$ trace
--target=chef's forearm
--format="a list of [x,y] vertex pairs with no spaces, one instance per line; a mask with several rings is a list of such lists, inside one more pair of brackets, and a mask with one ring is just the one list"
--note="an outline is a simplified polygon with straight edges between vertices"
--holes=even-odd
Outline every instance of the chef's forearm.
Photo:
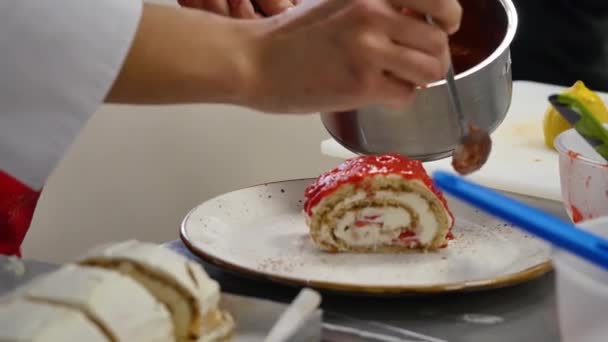
[[153,5],[145,5],[138,31],[122,69],[106,99],[106,102],[137,104],[161,104],[203,102],[210,103],[238,103],[244,98],[252,78],[252,54],[255,47],[255,34],[252,30],[251,23],[229,19],[200,11]]

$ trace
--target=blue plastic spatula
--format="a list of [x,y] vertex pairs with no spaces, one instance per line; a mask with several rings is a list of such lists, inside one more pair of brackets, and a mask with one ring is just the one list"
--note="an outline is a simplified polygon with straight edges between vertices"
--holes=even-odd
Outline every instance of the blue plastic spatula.
[[515,225],[524,230],[549,242],[555,246],[570,252],[608,270],[608,241],[598,236],[578,228],[572,224],[528,205],[466,180],[460,177],[444,171],[436,171],[433,175],[435,184],[444,191],[463,201],[488,213]]

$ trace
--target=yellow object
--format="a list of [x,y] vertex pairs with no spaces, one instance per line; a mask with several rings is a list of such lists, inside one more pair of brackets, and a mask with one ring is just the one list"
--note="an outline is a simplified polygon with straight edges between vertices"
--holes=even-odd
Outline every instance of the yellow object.
[[[574,96],[580,100],[601,123],[608,123],[608,109],[600,97],[594,92],[587,88],[582,81],[578,81],[571,87],[562,93]],[[558,135],[573,127],[550,105],[545,114],[543,122],[543,130],[545,143],[549,148],[554,149],[553,142]]]

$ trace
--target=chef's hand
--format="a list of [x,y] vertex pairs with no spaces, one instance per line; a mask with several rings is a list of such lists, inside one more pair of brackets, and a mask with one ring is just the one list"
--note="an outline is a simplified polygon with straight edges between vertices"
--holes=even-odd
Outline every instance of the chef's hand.
[[[293,112],[346,110],[369,104],[381,104],[396,107],[405,106],[413,100],[416,86],[424,85],[443,78],[448,69],[448,33],[454,33],[459,27],[462,10],[457,0],[324,0],[306,2],[283,14],[266,21],[268,27],[258,45],[255,72],[257,81],[251,89],[249,100],[251,106],[269,112],[289,111]],[[441,27],[429,25],[418,16],[407,16],[394,8],[407,8],[410,12],[430,14]]]
[[[255,20],[236,20],[200,11],[189,11],[179,8],[146,4],[136,37],[121,72],[106,99],[111,102],[156,104],[193,102],[234,104],[271,112],[298,112],[303,113],[346,110],[372,104],[403,106],[413,100],[415,87],[443,78],[447,70],[449,49],[447,36],[458,29],[462,10],[457,0],[307,0],[291,10],[271,18]],[[394,8],[406,8],[413,12],[430,14],[441,27],[432,26],[417,16],[407,16]]]
[[[212,12],[222,15],[238,18],[245,18],[249,19],[275,15],[295,6],[300,0],[177,0],[181,6],[206,10]],[[255,4],[257,4],[257,7],[262,13],[257,12]]]

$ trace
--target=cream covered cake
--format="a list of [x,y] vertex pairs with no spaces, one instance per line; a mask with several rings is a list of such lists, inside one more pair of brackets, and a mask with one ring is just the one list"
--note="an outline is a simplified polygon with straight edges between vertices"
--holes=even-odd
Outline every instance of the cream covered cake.
[[421,162],[408,159],[395,153],[386,155],[366,156],[349,159],[336,168],[321,175],[306,189],[304,209],[312,240],[324,251],[333,252],[366,252],[393,253],[414,250],[435,250],[447,245],[453,223],[453,218],[441,193],[434,187]]
[[201,266],[170,250],[157,245],[132,240],[98,247],[74,263],[63,266],[58,270],[41,276],[22,286],[0,299],[0,342],[92,341],[125,342],[138,341],[155,342],[192,341],[206,342],[229,341],[236,326],[230,314],[219,309],[221,292],[218,283],[209,277]]
[[132,240],[100,247],[80,260],[79,264],[113,270],[130,277],[144,287],[170,310],[177,341],[197,341],[216,340],[230,334],[233,329],[234,323],[230,315],[218,309],[220,297],[220,286],[207,275],[201,266],[163,247],[154,244],[140,242]]
[[39,278],[15,292],[18,297],[32,301],[41,302],[78,310],[102,331],[110,341],[169,341],[173,339],[174,332],[169,313],[163,304],[150,295],[147,290],[131,279],[118,273],[105,270],[74,265],[67,265],[56,271]]
[[109,340],[101,329],[87,319],[85,315],[78,310],[43,302],[33,301],[22,298],[13,298],[4,302],[0,301],[0,341],[39,342],[74,341],[105,342]]

